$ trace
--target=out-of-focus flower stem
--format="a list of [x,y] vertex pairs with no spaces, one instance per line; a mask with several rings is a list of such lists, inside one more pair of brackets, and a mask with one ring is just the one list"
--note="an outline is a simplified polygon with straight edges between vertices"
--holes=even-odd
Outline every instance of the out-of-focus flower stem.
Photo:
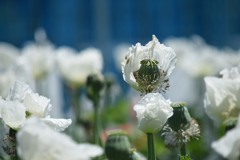
[[99,99],[97,99],[93,101],[94,105],[94,124],[93,139],[93,143],[102,146],[101,135],[101,120],[99,114],[99,107],[100,109],[99,103]]
[[154,141],[153,134],[151,133],[147,133],[147,137],[148,149],[148,160],[155,160],[155,154],[154,145]]
[[73,92],[73,97],[72,104],[73,102],[72,106],[73,104],[73,109],[75,113],[77,123],[78,122],[82,121],[81,120],[81,108],[80,103],[79,99],[80,101],[81,88],[77,88],[79,89],[74,89]]

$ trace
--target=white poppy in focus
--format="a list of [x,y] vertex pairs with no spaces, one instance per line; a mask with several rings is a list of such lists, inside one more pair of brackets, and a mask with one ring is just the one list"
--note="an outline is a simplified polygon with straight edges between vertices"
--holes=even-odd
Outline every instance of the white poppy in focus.
[[227,132],[223,137],[216,141],[211,144],[211,147],[219,154],[225,158],[226,158],[229,160],[239,160],[240,156],[240,121],[240,115],[238,118],[238,123],[235,128],[232,129]]
[[103,154],[103,149],[96,145],[86,143],[80,144],[75,143],[71,138],[66,135],[62,133],[57,132],[53,130],[44,124],[41,120],[36,117],[30,117],[26,122],[22,128],[17,134],[18,154],[23,160],[89,160],[93,157],[99,156],[99,155]]
[[67,47],[62,47],[57,50],[57,62],[60,73],[62,77],[66,80],[68,84],[75,86],[80,86],[86,83],[87,76],[93,72],[101,72],[103,68],[103,59],[101,51],[95,48],[88,48],[84,50],[83,50],[78,54],[74,49]]
[[146,133],[156,133],[162,129],[168,118],[170,118],[173,114],[173,108],[170,106],[171,102],[170,100],[166,100],[161,94],[157,93],[150,93],[146,95],[132,108],[136,111],[138,120],[138,128],[142,131]]
[[219,73],[222,75],[222,78],[212,77],[206,77],[204,78],[206,86],[205,105],[205,110],[209,117],[219,120],[224,120],[231,117],[237,117],[240,111],[240,71],[239,67],[234,67],[230,69],[225,69]]
[[138,43],[130,48],[127,55],[126,55],[125,59],[122,63],[122,71],[124,80],[133,88],[144,93],[165,91],[169,88],[168,78],[175,66],[177,60],[175,52],[169,47],[167,47],[159,42],[157,38],[153,34],[152,39],[149,43],[144,46]]
[[40,117],[47,125],[58,131],[62,131],[66,128],[72,123],[71,119],[58,119],[50,118],[49,114],[52,108],[52,105],[50,104],[50,100],[45,97],[39,95],[35,93],[33,93],[28,85],[22,82],[18,81],[16,81],[14,85],[10,90],[6,100],[0,99],[0,115],[3,120],[7,125],[13,129],[17,130],[21,128],[25,121],[27,117],[31,116],[32,115]]

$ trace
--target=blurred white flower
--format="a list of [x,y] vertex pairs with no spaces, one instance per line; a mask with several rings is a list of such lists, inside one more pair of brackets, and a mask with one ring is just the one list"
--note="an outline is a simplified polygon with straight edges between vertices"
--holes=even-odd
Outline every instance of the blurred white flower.
[[206,77],[204,78],[206,86],[205,108],[205,110],[209,117],[214,118],[212,119],[224,120],[230,117],[237,117],[240,111],[240,71],[239,67],[234,67],[230,69],[225,69],[220,72],[222,76],[222,78],[212,77]]
[[132,45],[125,43],[124,43],[117,45],[114,49],[113,54],[114,52],[114,56],[115,64],[118,70],[119,68],[120,72],[122,67],[121,62],[125,61],[124,60],[124,56],[125,58],[127,51],[128,53],[129,47]]
[[80,86],[86,83],[87,76],[93,72],[101,72],[103,68],[103,58],[100,50],[99,50],[95,48],[88,48],[84,50],[82,50],[79,54],[74,50],[72,48],[66,47],[62,47],[57,50],[57,62],[59,70],[63,78],[71,85],[76,86]]
[[49,113],[52,108],[51,103],[50,105],[50,100],[45,97],[39,95],[35,93],[33,93],[28,85],[22,82],[18,81],[16,81],[14,85],[10,90],[6,100],[0,99],[0,113],[1,117],[6,124],[13,129],[17,130],[21,128],[27,117],[34,115],[39,117],[48,125],[56,130],[61,131],[62,131],[66,128],[72,123],[71,119],[56,119],[50,118]]
[[125,58],[125,59],[122,63],[122,67],[123,77],[125,81],[131,85],[131,87],[135,89],[144,93],[153,92],[166,91],[169,86],[168,82],[168,78],[175,66],[177,60],[176,55],[172,49],[163,45],[159,43],[158,39],[153,35],[152,40],[146,46],[142,46],[138,43],[130,48],[128,53]]
[[55,131],[50,128],[44,124],[41,120],[36,117],[30,117],[26,122],[20,131],[18,131],[17,135],[18,153],[20,157],[24,160],[89,160],[93,157],[99,156],[99,155],[103,154],[103,149],[98,146],[90,144],[84,143],[86,144],[78,144],[74,142],[71,138],[64,134]]
[[15,80],[19,80],[24,81],[30,84],[34,89],[34,85],[33,80],[28,71],[25,65],[25,64],[22,63],[20,55],[20,51],[15,47],[9,44],[5,43],[0,43],[0,95],[2,98],[6,98],[8,92],[12,85],[14,84]]
[[54,49],[52,45],[41,45],[33,43],[32,43],[25,46],[22,51],[23,57],[26,62],[29,66],[31,73],[35,79],[38,79],[44,77],[50,72],[53,67],[54,61]]
[[211,144],[211,147],[219,154],[225,158],[229,160],[239,160],[240,156],[240,133],[240,115],[238,118],[238,123],[235,128],[232,129],[227,132],[223,137],[216,141]]
[[6,69],[9,68],[10,65],[14,65],[16,59],[19,57],[20,53],[19,49],[12,45],[7,43],[0,42],[0,70]]
[[161,130],[163,126],[166,122],[168,118],[170,118],[173,114],[173,108],[170,106],[171,102],[170,100],[166,100],[161,94],[157,93],[150,93],[146,95],[135,105],[133,109],[136,111],[138,120],[138,128],[142,131],[146,133],[156,133]]

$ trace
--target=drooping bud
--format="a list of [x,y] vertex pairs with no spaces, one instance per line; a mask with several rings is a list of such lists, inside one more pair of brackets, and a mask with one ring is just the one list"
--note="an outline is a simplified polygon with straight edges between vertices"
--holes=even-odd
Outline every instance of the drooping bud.
[[105,153],[108,159],[111,160],[129,160],[131,154],[130,152],[131,146],[127,136],[126,137],[126,132],[119,130],[109,133],[105,146]]
[[90,75],[89,75],[87,79],[87,95],[89,99],[94,100],[98,99],[102,96],[104,87],[105,84],[103,75],[100,73],[94,73]]
[[175,131],[178,131],[183,126],[187,125],[191,121],[191,117],[189,113],[187,108],[186,107],[186,103],[182,102],[174,102],[176,103],[172,103],[171,105],[173,109],[173,116],[168,119],[168,123],[171,128]]

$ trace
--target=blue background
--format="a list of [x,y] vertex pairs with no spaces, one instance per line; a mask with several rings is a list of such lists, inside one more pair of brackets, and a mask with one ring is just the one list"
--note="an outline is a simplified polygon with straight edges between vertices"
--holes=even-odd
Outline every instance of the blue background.
[[155,34],[161,42],[165,39],[172,36],[181,37],[188,37],[194,34],[201,36],[208,44],[220,47],[229,46],[237,50],[240,45],[240,0],[0,0],[0,41],[8,42],[16,46],[21,48],[26,42],[34,39],[34,33],[38,27],[42,27],[45,29],[49,40],[57,46],[65,45],[73,47],[77,49],[83,49],[89,46],[94,46],[101,49],[103,52],[105,63],[104,71],[113,71],[112,52],[114,47],[121,42],[126,42],[132,44],[139,42],[144,44],[151,40],[151,35]]

